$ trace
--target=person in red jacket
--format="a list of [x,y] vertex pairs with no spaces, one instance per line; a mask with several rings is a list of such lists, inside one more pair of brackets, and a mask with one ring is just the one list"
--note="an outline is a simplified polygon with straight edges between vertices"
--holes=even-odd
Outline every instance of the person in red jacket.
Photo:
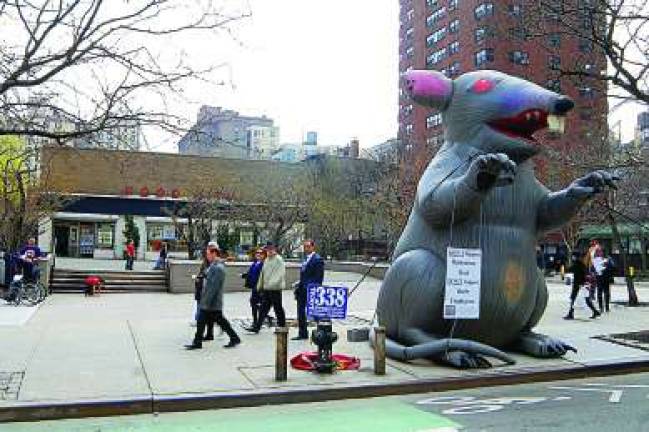
[[133,265],[135,258],[135,245],[133,240],[129,240],[126,247],[126,270],[133,270]]

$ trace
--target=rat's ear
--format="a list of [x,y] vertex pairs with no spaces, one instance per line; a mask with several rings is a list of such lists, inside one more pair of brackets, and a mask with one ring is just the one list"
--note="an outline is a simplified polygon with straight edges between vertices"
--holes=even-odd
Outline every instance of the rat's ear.
[[450,103],[453,91],[453,81],[440,72],[432,70],[410,70],[401,75],[406,89],[416,103],[429,107],[435,108],[441,111],[445,110]]

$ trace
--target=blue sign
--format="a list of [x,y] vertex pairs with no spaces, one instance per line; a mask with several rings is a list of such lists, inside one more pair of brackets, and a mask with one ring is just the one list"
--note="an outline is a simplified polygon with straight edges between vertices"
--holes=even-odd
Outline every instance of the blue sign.
[[307,287],[307,316],[312,319],[320,319],[324,318],[335,319],[345,319],[347,311],[348,287],[340,287],[324,286],[312,284]]

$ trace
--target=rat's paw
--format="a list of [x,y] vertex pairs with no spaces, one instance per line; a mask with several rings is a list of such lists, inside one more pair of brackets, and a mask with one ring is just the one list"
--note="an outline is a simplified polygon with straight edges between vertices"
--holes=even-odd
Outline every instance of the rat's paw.
[[484,191],[496,185],[498,179],[503,178],[503,181],[497,183],[507,184],[511,183],[516,173],[517,166],[515,162],[510,159],[506,154],[500,153],[478,155],[469,168],[469,175],[472,181],[472,186],[479,191]]
[[579,198],[589,198],[598,193],[602,192],[607,188],[617,189],[615,182],[621,178],[604,170],[599,170],[590,173],[576,180],[569,186],[568,191],[569,195]]
[[564,356],[569,351],[578,352],[575,348],[568,344],[560,340],[548,336],[532,333],[522,335],[517,343],[517,349],[532,356],[542,358],[555,358]]

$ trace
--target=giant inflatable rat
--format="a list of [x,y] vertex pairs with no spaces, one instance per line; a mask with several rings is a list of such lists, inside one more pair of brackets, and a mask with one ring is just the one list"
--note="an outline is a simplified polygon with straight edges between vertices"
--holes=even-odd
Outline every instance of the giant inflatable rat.
[[[411,214],[395,250],[392,263],[383,281],[377,304],[377,323],[386,328],[386,352],[389,357],[401,360],[428,358],[460,367],[490,367],[487,356],[512,364],[514,360],[499,349],[511,349],[539,357],[559,357],[574,348],[556,339],[532,332],[544,312],[547,301],[547,290],[543,276],[536,266],[535,246],[540,235],[567,222],[587,200],[607,186],[614,187],[613,178],[608,172],[597,171],[576,180],[564,190],[552,193],[535,178],[531,157],[539,151],[539,145],[532,135],[552,123],[561,124],[574,105],[570,99],[522,79],[491,70],[481,70],[464,74],[452,81],[437,71],[409,71],[404,76],[406,87],[416,103],[441,110],[445,132],[445,143],[430,163],[420,180]],[[443,319],[447,246],[482,249],[480,310],[479,319],[451,321]]]

